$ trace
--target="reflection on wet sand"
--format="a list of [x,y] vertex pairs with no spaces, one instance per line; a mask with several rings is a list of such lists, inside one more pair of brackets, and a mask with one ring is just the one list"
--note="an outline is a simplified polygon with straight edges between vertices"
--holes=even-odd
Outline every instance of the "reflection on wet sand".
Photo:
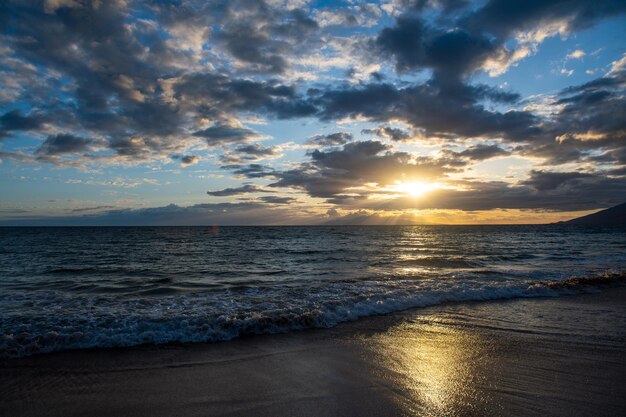
[[611,417],[624,415],[626,404],[626,287],[584,296],[520,300],[505,302],[452,304],[367,319],[325,330],[245,338],[226,343],[160,346],[56,353],[0,362],[0,416],[99,416],[125,415],[142,417],[197,416],[369,416],[373,417],[422,416],[472,417],[547,416]]
[[380,361],[381,367],[387,370],[386,375],[377,375],[404,392],[402,406],[408,415],[451,416],[466,415],[489,415],[487,408],[494,409],[494,404],[485,388],[490,382],[481,370],[489,360],[487,347],[490,342],[478,334],[471,334],[461,329],[429,323],[420,323],[412,322],[399,325],[376,337],[370,347],[374,352],[375,359]]

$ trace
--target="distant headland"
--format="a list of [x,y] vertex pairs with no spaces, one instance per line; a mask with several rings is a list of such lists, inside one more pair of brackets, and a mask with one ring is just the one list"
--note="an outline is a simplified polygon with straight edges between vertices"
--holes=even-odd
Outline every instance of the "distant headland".
[[604,226],[621,226],[626,227],[626,203],[623,203],[616,206],[588,215],[580,217],[564,222],[559,222],[559,224],[591,225]]

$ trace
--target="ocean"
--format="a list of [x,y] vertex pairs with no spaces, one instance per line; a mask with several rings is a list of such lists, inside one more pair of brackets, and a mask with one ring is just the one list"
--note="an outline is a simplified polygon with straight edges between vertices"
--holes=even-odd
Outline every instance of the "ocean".
[[0,357],[8,358],[71,349],[187,342],[224,341],[250,334],[278,333],[309,328],[325,328],[367,316],[452,302],[478,302],[511,298],[550,297],[606,290],[626,284],[626,230],[564,225],[533,226],[363,226],[257,227],[126,227],[0,228]]

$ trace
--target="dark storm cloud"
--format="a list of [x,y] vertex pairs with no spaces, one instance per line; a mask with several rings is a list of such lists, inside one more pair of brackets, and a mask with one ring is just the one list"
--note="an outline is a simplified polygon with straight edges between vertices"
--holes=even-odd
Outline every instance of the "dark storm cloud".
[[134,157],[141,157],[150,149],[155,149],[161,145],[156,139],[137,137],[118,137],[116,138],[112,138],[109,142],[109,147],[120,155]]
[[465,189],[441,189],[432,191],[419,199],[405,197],[373,202],[365,195],[341,196],[329,201],[348,209],[400,210],[407,209],[448,209],[468,211],[477,211],[497,209],[519,209],[561,211],[578,211],[610,207],[624,201],[626,197],[626,182],[624,177],[609,177],[602,174],[583,174],[575,172],[561,173],[536,171],[531,174],[531,179],[514,184],[498,181],[487,182],[465,181],[457,183]]
[[43,156],[44,155],[51,156],[55,155],[79,153],[87,151],[94,145],[94,141],[90,139],[76,136],[69,134],[60,134],[56,135],[52,135],[47,138],[36,151],[37,155]]
[[174,154],[170,156],[174,160],[180,160],[180,166],[185,167],[197,164],[201,159],[199,156],[195,155],[184,155]]
[[626,71],[620,70],[582,85],[566,88],[557,95],[555,102],[557,109],[550,119],[543,124],[544,140],[518,149],[519,153],[546,158],[546,165],[557,165],[570,162],[594,161],[608,163],[622,164],[626,163],[626,91]]
[[27,131],[39,129],[44,123],[44,119],[42,115],[35,113],[31,113],[24,116],[21,111],[16,109],[17,110],[8,111],[0,117],[0,140],[15,131]]
[[484,6],[465,18],[464,25],[474,30],[486,32],[500,38],[505,38],[520,30],[527,30],[542,24],[552,21],[562,20],[566,21],[569,30],[577,30],[587,28],[601,19],[626,12],[626,4],[620,0],[605,0],[601,1],[585,0],[531,0],[520,2],[513,2],[506,0],[490,0]]
[[394,141],[404,141],[410,139],[412,135],[408,132],[402,129],[397,128],[393,128],[389,126],[381,126],[374,129],[366,129],[362,130],[362,134],[370,134],[390,139]]
[[[517,93],[470,82],[470,77],[492,59],[504,68],[511,63],[516,34],[549,29],[559,21],[566,31],[578,30],[625,11],[625,1],[525,1],[488,0],[471,7],[463,0],[394,2],[405,7],[390,25],[375,33],[368,29],[335,37],[333,31],[323,32],[322,16],[307,9],[290,10],[254,0],[198,2],[156,1],[46,2],[25,0],[0,2],[3,51],[21,88],[4,101],[30,110],[1,110],[0,139],[20,131],[48,135],[35,153],[1,152],[0,156],[29,163],[75,160],[101,161],[93,155],[137,163],[173,155],[184,167],[197,162],[200,156],[185,154],[200,142],[230,151],[219,159],[223,169],[243,178],[266,178],[275,187],[291,187],[338,204],[367,203],[362,187],[369,183],[386,184],[404,178],[440,179],[474,162],[509,154],[543,158],[546,165],[584,162],[602,164],[604,171],[568,172],[532,171],[528,180],[517,183],[468,183],[468,191],[440,190],[420,205],[472,209],[495,207],[568,209],[604,204],[623,195],[622,165],[626,164],[626,111],[624,71],[617,68],[597,80],[561,91],[553,101],[551,117],[518,108],[526,104]],[[341,132],[309,138],[305,145],[321,148],[309,153],[306,161],[281,169],[250,162],[279,155],[280,148],[257,145],[260,134],[240,123],[255,117],[272,120],[312,117],[327,123],[347,118],[376,122],[380,127],[362,132],[397,141],[443,138],[457,146],[469,138],[484,138],[495,144],[480,144],[457,151],[443,151],[443,158],[415,157],[377,141],[353,142],[352,134]],[[392,75],[373,72],[367,81],[360,81],[359,62],[350,62],[334,71],[333,77],[348,69],[353,79],[308,81],[298,78],[298,58],[343,42],[355,42],[353,47],[337,50],[339,58],[363,59],[387,72],[386,61],[402,73],[422,72],[427,81],[400,81]],[[219,206],[188,208],[171,206],[157,210],[163,216],[217,209]],[[345,14],[347,23],[364,25],[359,19],[379,16],[372,5],[361,13]],[[239,195],[257,186],[247,185],[237,188],[208,192],[214,195]],[[406,131],[388,126],[398,121],[410,127]],[[287,204],[270,195],[265,203]],[[236,210],[252,209],[242,204]]]
[[502,148],[497,145],[490,145],[481,144],[474,146],[470,147],[460,152],[455,152],[447,150],[443,152],[455,157],[466,158],[475,161],[480,161],[497,157],[510,155],[510,152]]
[[401,0],[401,1],[407,9],[423,12],[429,9],[438,9],[444,17],[463,10],[472,4],[472,0]]
[[530,112],[513,110],[505,112],[490,111],[478,102],[478,98],[486,93],[481,89],[477,95],[472,88],[456,83],[442,87],[434,82],[398,88],[392,84],[361,84],[355,87],[349,86],[320,93],[314,100],[321,109],[320,116],[323,120],[333,120],[347,117],[356,118],[360,116],[376,121],[384,121],[399,119],[423,130],[426,136],[500,137],[513,141],[526,141],[535,139],[542,131],[538,126],[540,119]]
[[[126,11],[122,3],[110,1],[97,4],[89,2],[73,7],[60,7],[54,10],[46,10],[33,2],[8,3],[10,17],[8,25],[11,33],[11,46],[25,58],[58,71],[76,82],[75,97],[78,105],[76,112],[82,122],[92,128],[108,129],[98,121],[105,115],[115,124],[133,128],[150,126],[154,129],[172,129],[172,123],[175,119],[167,117],[168,112],[156,102],[151,102],[146,94],[153,89],[162,71],[168,69],[167,62],[177,57],[174,51],[168,49],[154,30],[143,33],[145,45],[138,40],[139,29],[125,25]],[[110,99],[114,94],[119,101],[122,109],[120,113],[112,111]],[[157,112],[157,116],[150,118],[148,123],[141,118]],[[150,47],[152,53],[144,58],[146,46]],[[175,54],[167,60],[166,54]]]
[[289,66],[286,56],[295,53],[296,45],[302,46],[318,28],[318,24],[302,10],[282,11],[269,7],[265,2],[256,0],[239,0],[227,2],[222,18],[222,25],[217,35],[217,39],[234,58],[247,64],[246,71],[274,74],[284,73]]
[[505,42],[514,35],[520,32],[539,29],[554,22],[562,22],[569,31],[589,27],[601,19],[626,12],[626,4],[619,0],[612,0],[600,2],[588,0],[556,0],[552,1],[536,0],[520,2],[513,2],[506,0],[490,0],[481,7],[467,10],[454,20],[444,19],[445,26],[440,27],[435,24],[425,22],[420,14],[414,11],[423,9],[425,2],[417,2],[414,8],[408,8],[405,14],[400,15],[393,26],[384,28],[373,42],[383,55],[391,56],[395,59],[396,67],[399,72],[426,69],[433,69],[436,77],[459,78],[481,67],[486,59],[509,52],[505,48]]
[[564,211],[587,210],[612,206],[623,202],[626,197],[626,177],[609,177],[602,173],[587,174],[572,172],[559,173],[540,171],[532,171],[529,179],[514,185],[493,183],[475,184],[473,191],[464,192],[458,191],[443,194],[440,201],[436,195],[431,200],[442,203],[442,207],[454,207],[464,210],[487,210],[493,208],[545,209],[557,211]]
[[490,100],[497,103],[512,104],[518,102],[521,98],[520,94],[513,92],[504,90],[500,88],[491,87],[484,84],[468,85],[456,83],[457,84],[450,84],[456,86],[457,91],[461,96],[465,95],[467,101],[482,100]]
[[597,176],[593,174],[580,172],[555,172],[535,171],[531,171],[529,179],[522,182],[522,184],[527,185],[539,191],[543,191],[552,190],[570,185],[575,186],[581,182]]
[[[215,2],[194,5],[183,2],[123,2],[119,1],[50,3],[25,1],[3,3],[3,20],[8,32],[4,39],[15,62],[28,62],[64,76],[63,86],[51,76],[45,88],[25,89],[25,97],[32,102],[48,103],[45,114],[33,113],[25,115],[15,111],[4,114],[0,129],[0,136],[7,136],[10,131],[39,129],[47,119],[65,130],[88,131],[108,139],[113,150],[128,158],[136,157],[142,160],[148,155],[158,156],[162,152],[170,152],[177,147],[178,138],[188,132],[199,120],[208,118],[216,128],[198,134],[205,137],[210,144],[249,139],[244,130],[226,132],[223,126],[232,122],[236,112],[247,111],[279,118],[301,117],[313,114],[315,109],[297,94],[294,86],[283,85],[274,80],[255,81],[241,78],[226,71],[196,71],[190,50],[178,47],[164,30],[186,30],[193,40],[219,19],[223,29],[214,40],[226,35],[229,29],[252,22],[257,24],[236,33],[254,38],[243,42],[267,58],[267,48],[281,54],[292,54],[294,44],[317,30],[317,24],[301,10],[283,11],[257,1]],[[144,138],[145,150],[137,149],[137,137]],[[252,44],[263,40],[266,33],[266,47]],[[63,95],[58,94],[55,89],[63,88]],[[285,60],[287,56],[277,56],[279,60]],[[33,76],[43,80],[41,74]]]
[[136,209],[120,209],[91,214],[85,213],[81,216],[53,217],[22,217],[15,219],[0,221],[4,225],[56,225],[60,226],[69,225],[117,225],[121,226],[130,225],[138,226],[143,225],[197,225],[201,226],[222,225],[236,225],[301,224],[308,222],[320,222],[322,218],[299,208],[293,208],[286,204],[275,204],[258,201],[247,201],[234,203],[211,203],[188,206],[179,206],[175,204],[159,207]]
[[[583,159],[592,151],[604,146],[602,142],[566,143],[568,139],[580,142],[573,134],[587,131],[606,132],[607,136],[620,139],[624,136],[623,115],[624,109],[623,94],[615,94],[606,90],[620,88],[615,76],[594,81],[585,86],[570,89],[556,105],[565,105],[554,122],[546,123],[535,114],[525,111],[498,112],[486,110],[481,101],[486,100],[505,103],[516,103],[520,97],[516,94],[482,86],[466,85],[466,77],[483,66],[488,59],[500,61],[498,65],[505,67],[513,52],[504,43],[514,35],[525,31],[542,30],[552,23],[559,22],[569,31],[589,27],[603,18],[626,12],[626,3],[619,1],[596,2],[590,1],[543,1],[513,2],[502,0],[492,0],[477,9],[466,9],[451,20],[443,21],[447,26],[439,27],[436,22],[426,23],[416,10],[422,10],[428,2],[417,2],[396,20],[394,25],[383,29],[373,41],[382,56],[394,57],[397,71],[403,72],[430,69],[433,75],[428,83],[395,90],[390,86],[378,85],[331,91],[320,97],[323,118],[363,116],[373,120],[385,121],[397,117],[425,131],[425,135],[473,137],[498,137],[515,142],[534,142],[529,146],[521,148],[525,154],[546,157],[550,163],[555,164]],[[561,143],[553,143],[558,136]]]
[[269,185],[273,187],[290,187],[302,189],[313,197],[329,198],[343,193],[352,188],[361,187],[369,183],[388,184],[402,177],[428,179],[437,178],[448,172],[453,171],[446,160],[438,160],[426,157],[413,158],[410,154],[403,152],[395,152],[388,146],[378,141],[362,141],[345,144],[341,149],[333,149],[326,151],[315,150],[310,155],[312,161],[301,164],[298,168],[271,174],[279,180]]
[[332,134],[322,135],[317,135],[310,138],[304,143],[308,145],[320,147],[325,147],[341,145],[345,144],[349,142],[353,139],[353,135],[347,132],[337,132]]
[[221,197],[238,195],[248,193],[271,192],[273,192],[254,185],[248,184],[240,187],[234,188],[227,188],[222,190],[214,191],[207,191],[208,195]]
[[256,178],[271,177],[275,175],[276,171],[272,168],[264,165],[258,164],[253,163],[253,164],[244,165],[238,164],[227,165],[221,166],[221,169],[230,170],[236,175],[251,179]]
[[[53,80],[46,86],[51,89],[24,90],[28,101],[45,103],[45,116],[48,121],[66,130],[91,132],[111,139],[111,149],[129,150],[122,144],[142,135],[163,136],[179,133],[185,121],[177,109],[160,99],[158,81],[165,74],[175,70],[175,65],[186,62],[184,54],[169,47],[157,28],[137,20],[128,24],[129,9],[120,1],[94,2],[42,3],[33,1],[7,2],[7,21],[8,35],[4,39],[12,49],[15,59],[25,60],[48,71],[57,71],[66,83],[61,87]],[[125,153],[139,155],[145,152],[138,151]],[[54,89],[62,88],[62,93]]]
[[[488,2],[484,7],[471,10],[460,1],[438,2],[436,6],[447,18],[425,24],[419,15],[410,11],[400,16],[393,25],[382,30],[373,41],[382,54],[395,57],[399,70],[432,69],[435,75],[428,83],[414,85],[370,84],[320,87],[308,96],[302,95],[298,86],[267,78],[242,78],[235,68],[217,67],[213,70],[194,68],[188,49],[176,48],[164,31],[183,26],[191,32],[211,28],[213,36],[199,35],[204,43],[211,41],[248,66],[242,70],[283,73],[292,59],[316,41],[320,27],[305,10],[288,10],[272,7],[263,2],[244,0],[198,4],[167,2],[146,3],[136,2],[70,3],[44,7],[38,2],[7,2],[4,7],[4,22],[11,35],[5,38],[15,57],[58,72],[71,82],[66,88],[73,100],[59,99],[45,114],[9,112],[2,116],[2,135],[13,130],[34,130],[42,127],[43,120],[53,120],[66,130],[94,132],[107,139],[111,149],[126,157],[144,159],[148,156],[176,150],[177,142],[191,130],[212,145],[243,142],[256,138],[254,132],[244,127],[233,127],[237,112],[249,112],[280,119],[316,116],[325,121],[360,116],[383,123],[398,117],[427,135],[473,137],[496,136],[515,141],[535,140],[540,133],[540,118],[529,112],[500,112],[487,110],[482,102],[515,103],[520,99],[517,94],[481,85],[467,85],[461,78],[473,70],[511,33],[563,17],[569,19],[571,27],[582,27],[624,9],[618,2],[605,3],[592,10],[589,2],[575,1],[570,8],[557,1],[548,6],[535,2],[515,6],[520,11],[512,14],[496,1]],[[405,7],[414,11],[434,7],[432,2],[408,2]],[[585,103],[610,99],[604,91],[585,96]],[[128,20],[134,13],[146,13],[146,18]],[[207,120],[214,125],[205,130],[197,128]],[[387,130],[390,138],[397,140],[402,137]],[[43,102],[48,98],[42,90],[38,99]],[[608,85],[610,77],[596,83]],[[496,16],[504,15],[502,23]]]
[[235,143],[245,142],[260,137],[257,133],[250,129],[242,127],[223,125],[215,125],[200,131],[194,132],[194,136],[205,138],[208,145],[213,146]]
[[242,145],[230,150],[219,157],[219,161],[226,166],[234,166],[232,165],[240,166],[241,164],[248,163],[265,159],[274,159],[282,156],[278,147],[274,146],[263,146],[257,143],[253,143],[248,145]]
[[499,181],[488,182],[470,181],[450,181],[457,189],[441,189],[432,191],[419,199],[404,197],[388,199],[369,199],[371,191],[363,188],[367,183],[391,184],[400,178],[426,180],[434,180],[442,178],[471,161],[481,161],[511,153],[497,145],[478,144],[459,152],[443,151],[444,157],[437,159],[424,157],[413,159],[407,154],[393,151],[381,142],[368,141],[345,144],[342,149],[333,149],[325,152],[317,150],[310,154],[311,159],[294,169],[263,174],[279,179],[270,187],[285,187],[303,190],[312,197],[325,198],[327,202],[346,209],[398,210],[409,209],[455,209],[469,211],[499,209],[541,209],[557,211],[585,210],[606,207],[619,203],[626,198],[626,179],[620,170],[589,172],[571,172],[531,171],[529,178],[513,184]]
[[221,32],[220,38],[224,44],[226,49],[236,58],[249,64],[256,64],[255,68],[260,72],[273,73],[275,74],[284,72],[287,67],[287,63],[282,54],[286,51],[279,45],[272,45],[272,42],[266,37],[253,32],[251,33],[241,28],[234,28],[227,32]]
[[[561,98],[556,104],[564,105],[563,109],[558,113],[557,123],[564,132],[582,133],[592,131],[596,133],[603,133],[607,135],[607,140],[621,140],[626,133],[626,99],[623,95],[626,91],[626,71],[622,71],[610,77],[606,77],[574,88],[566,89],[561,93]],[[613,89],[610,82],[601,83],[597,81],[610,81],[615,83]]]
[[588,157],[590,161],[602,163],[613,163],[617,165],[622,165],[626,167],[626,146],[624,146],[611,149],[607,150],[597,155],[593,155]]
[[384,28],[380,33],[376,39],[376,44],[385,52],[387,52],[396,59],[396,68],[400,71],[423,67],[426,59],[424,40],[424,36],[427,29],[420,17],[402,16],[398,18],[394,27]]
[[298,200],[295,199],[290,197],[268,196],[263,196],[258,199],[266,203],[277,204],[290,204]]
[[200,106],[199,111],[209,117],[219,117],[228,112],[247,111],[259,111],[280,119],[312,115],[315,111],[314,107],[299,96],[294,86],[282,84],[274,80],[258,81],[234,78],[223,74],[201,73],[193,73],[174,80],[175,97],[184,102],[198,102]]
[[[521,31],[544,30],[543,26],[562,21],[572,30],[596,23],[600,18],[626,12],[624,2],[608,2],[596,7],[595,3],[590,1],[556,2],[531,2],[517,3],[509,8],[509,2],[491,1],[476,9],[452,8],[459,11],[452,20],[443,21],[447,26],[437,26],[441,21],[426,23],[417,11],[427,7],[427,2],[418,2],[397,18],[395,24],[382,30],[372,42],[383,57],[390,56],[394,58],[397,71],[432,70],[432,77],[427,83],[405,86],[377,83],[346,86],[318,92],[312,100],[319,108],[319,116],[324,120],[335,120],[347,117],[363,117],[375,121],[402,120],[423,131],[425,136],[456,137],[496,137],[515,142],[541,142],[531,149],[547,148],[555,137],[566,133],[568,107],[561,114],[562,126],[544,126],[544,120],[530,111],[496,111],[487,109],[482,101],[510,104],[520,101],[518,94],[482,85],[470,85],[466,83],[467,76],[483,66],[487,59],[502,60],[502,56],[513,53],[505,48],[505,43],[512,35]],[[609,99],[607,92],[595,92],[584,97],[579,92],[579,104],[592,105]],[[595,88],[611,84],[611,80],[595,81]],[[574,105],[571,97],[558,104]],[[579,118],[577,124],[591,122],[586,118]]]
[[183,155],[181,158],[181,165],[186,166],[194,164],[198,162],[199,161],[199,157],[195,155]]
[[279,153],[276,147],[265,147],[261,145],[254,143],[254,144],[238,146],[235,150],[236,152],[249,155],[256,157],[260,157],[275,156],[279,154]]
[[461,29],[449,30],[437,30],[425,25],[421,18],[413,16],[400,16],[396,22],[396,26],[383,29],[375,40],[376,44],[384,53],[388,53],[395,58],[397,71],[402,72],[419,69],[431,68],[440,76],[459,77],[480,67],[484,60],[496,50],[497,46],[487,36],[473,35]]

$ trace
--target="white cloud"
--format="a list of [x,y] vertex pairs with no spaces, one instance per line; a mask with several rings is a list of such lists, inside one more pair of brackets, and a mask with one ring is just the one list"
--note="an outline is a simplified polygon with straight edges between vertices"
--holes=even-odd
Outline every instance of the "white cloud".
[[539,46],[545,39],[558,35],[565,39],[569,33],[569,21],[565,20],[557,20],[542,25],[532,30],[524,32],[517,33],[515,37],[518,46],[512,50],[502,47],[496,54],[485,61],[483,68],[490,77],[497,77],[507,72],[510,67],[515,66],[522,60],[536,54]]
[[570,59],[579,59],[585,56],[587,54],[583,51],[584,50],[578,49],[567,54],[567,58]]
[[626,53],[618,60],[614,61],[611,63],[611,67],[607,75],[612,75],[620,71],[626,70]]

